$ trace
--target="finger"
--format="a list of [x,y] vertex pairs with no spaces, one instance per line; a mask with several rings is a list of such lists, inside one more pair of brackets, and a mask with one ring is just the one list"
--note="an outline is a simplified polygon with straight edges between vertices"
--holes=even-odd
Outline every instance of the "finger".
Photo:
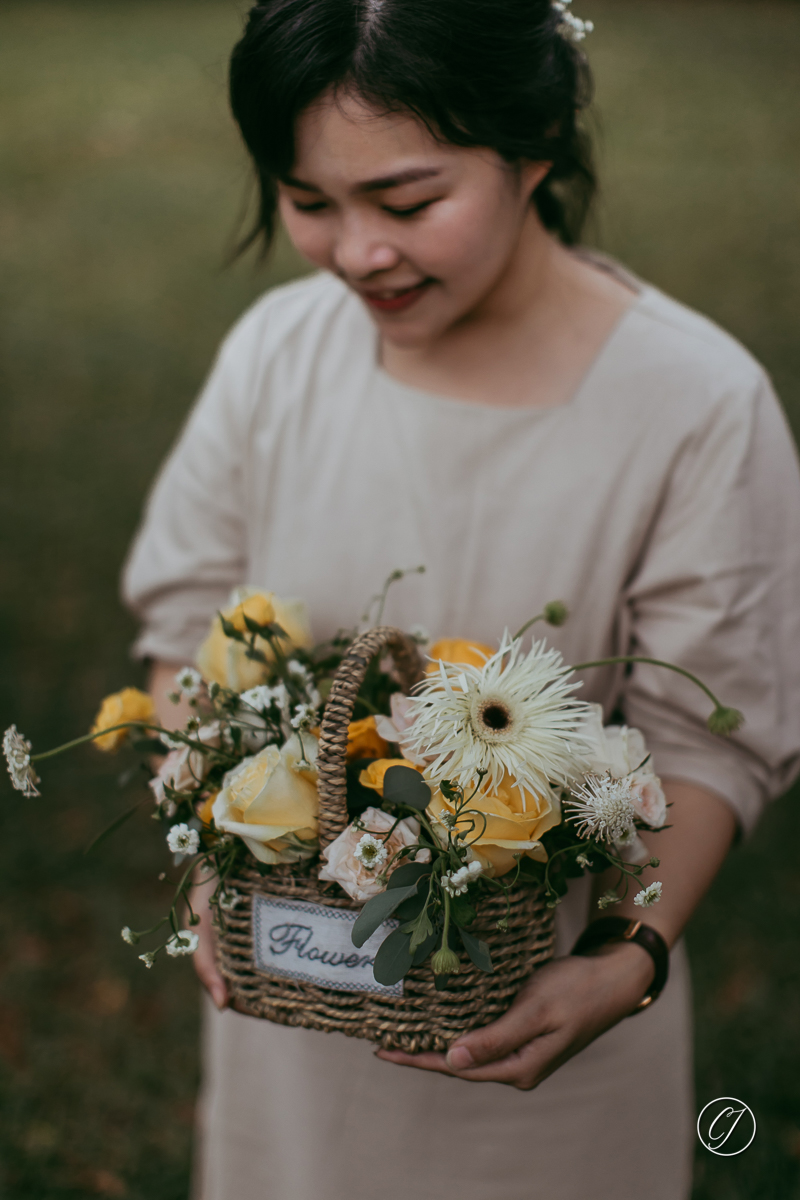
[[473,1068],[502,1060],[536,1038],[550,1031],[542,1013],[528,998],[525,1004],[515,1004],[499,1019],[484,1027],[473,1031],[459,1038],[448,1050],[446,1058],[449,1067],[460,1074]]
[[221,1011],[229,1005],[230,998],[225,980],[220,973],[212,956],[201,952],[199,948],[194,957],[194,967],[200,981],[208,992],[217,1008]]
[[453,1073],[447,1066],[444,1054],[425,1052],[413,1055],[400,1051],[379,1049],[376,1053],[376,1057],[399,1065],[448,1074]]

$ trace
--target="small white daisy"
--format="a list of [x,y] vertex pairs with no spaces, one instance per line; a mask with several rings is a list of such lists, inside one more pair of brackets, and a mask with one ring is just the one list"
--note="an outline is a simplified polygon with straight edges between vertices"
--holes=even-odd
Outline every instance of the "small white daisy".
[[431,639],[429,631],[422,624],[415,624],[410,627],[409,631],[409,635],[418,646],[425,647],[430,643]]
[[151,969],[153,967],[156,957],[154,952],[147,952],[139,956],[140,961],[142,961],[147,969]]
[[583,785],[572,788],[572,798],[565,803],[576,823],[579,835],[586,838],[593,836],[607,842],[619,842],[634,826],[635,813],[630,786],[624,779],[616,780],[609,774],[604,776],[587,775]]
[[133,932],[130,928],[126,926],[121,931],[121,937],[128,945],[134,945],[138,943],[139,939],[138,935]]
[[219,900],[219,906],[224,912],[229,913],[233,911],[239,904],[242,900],[242,896],[238,893],[234,891],[228,891],[221,894]]
[[313,705],[309,704],[296,705],[294,715],[291,720],[291,726],[296,730],[307,729],[316,724],[317,718],[316,710]]
[[590,865],[590,860],[585,854],[581,853],[576,857],[576,861],[577,865],[583,868],[588,868]]
[[277,689],[264,685],[259,685],[241,693],[240,700],[247,705],[255,710],[260,711],[268,710],[275,703]]
[[36,785],[41,781],[31,764],[31,757],[32,746],[29,740],[19,733],[15,725],[11,725],[5,732],[3,740],[3,749],[12,783],[14,788],[22,793],[27,797],[32,797],[40,795]]
[[178,934],[173,936],[167,943],[165,948],[167,953],[170,957],[176,957],[194,954],[199,944],[199,938],[197,934],[189,930],[180,930]]
[[663,886],[661,882],[655,882],[639,892],[634,898],[634,904],[641,907],[650,907],[659,902],[661,898]]
[[175,683],[180,691],[188,698],[193,698],[197,697],[201,689],[203,680],[201,674],[195,669],[187,665],[179,671],[175,676]]
[[198,831],[190,828],[187,824],[182,823],[172,826],[166,838],[168,847],[173,853],[185,856],[191,856],[197,853],[200,845],[200,837]]
[[483,869],[480,862],[474,860],[454,872],[447,872],[442,875],[442,887],[452,896],[461,895],[467,892],[469,884],[479,877]]
[[382,866],[388,858],[388,853],[384,843],[369,833],[365,833],[359,841],[354,851],[354,856],[369,870],[374,870]]

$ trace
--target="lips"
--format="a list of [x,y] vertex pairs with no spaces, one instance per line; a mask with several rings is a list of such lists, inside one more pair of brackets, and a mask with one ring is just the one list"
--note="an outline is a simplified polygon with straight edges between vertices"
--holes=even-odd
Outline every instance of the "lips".
[[423,296],[433,281],[428,279],[407,289],[384,289],[373,292],[361,292],[362,297],[371,308],[381,312],[398,312],[407,309]]

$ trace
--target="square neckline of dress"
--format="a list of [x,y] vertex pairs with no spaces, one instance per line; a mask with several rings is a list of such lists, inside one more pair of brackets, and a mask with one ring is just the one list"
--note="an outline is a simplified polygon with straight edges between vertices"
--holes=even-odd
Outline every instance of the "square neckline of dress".
[[635,299],[621,315],[591,361],[579,383],[567,400],[554,405],[500,405],[464,399],[442,393],[430,392],[402,382],[390,374],[381,364],[379,332],[370,321],[372,336],[372,367],[375,378],[385,389],[395,393],[396,397],[427,403],[434,403],[445,408],[473,411],[479,413],[511,415],[521,419],[539,418],[575,408],[631,318],[642,309],[651,290],[650,286],[610,257],[594,251],[580,250],[576,254],[600,270],[610,274],[635,294]]

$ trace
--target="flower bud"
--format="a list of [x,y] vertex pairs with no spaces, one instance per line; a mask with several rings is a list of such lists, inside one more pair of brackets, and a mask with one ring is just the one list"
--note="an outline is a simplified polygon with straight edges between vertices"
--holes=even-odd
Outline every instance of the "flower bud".
[[738,731],[744,722],[744,716],[740,711],[734,708],[718,705],[709,718],[707,724],[710,732],[723,736],[728,736]]
[[566,622],[569,616],[569,611],[566,605],[561,601],[555,601],[546,604],[543,611],[546,622],[552,626],[557,627],[563,626]]
[[447,975],[460,973],[460,962],[458,956],[453,950],[443,945],[433,956],[431,962],[432,968],[435,975]]

